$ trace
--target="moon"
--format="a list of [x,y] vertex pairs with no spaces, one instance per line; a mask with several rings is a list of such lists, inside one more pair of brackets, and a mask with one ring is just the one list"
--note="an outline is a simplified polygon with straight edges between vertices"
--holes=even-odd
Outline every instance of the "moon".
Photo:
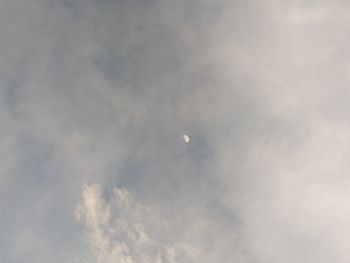
[[184,134],[183,137],[183,138],[186,144],[187,143],[188,143],[190,139],[188,135]]

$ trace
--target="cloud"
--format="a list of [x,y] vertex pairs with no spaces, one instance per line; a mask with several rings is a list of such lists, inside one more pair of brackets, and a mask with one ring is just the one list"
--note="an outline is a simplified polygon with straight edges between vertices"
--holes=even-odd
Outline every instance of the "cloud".
[[[2,0],[0,4],[0,205],[0,262],[67,262],[84,257],[87,262],[130,261],[223,262],[348,262],[349,234],[347,224],[350,214],[346,204],[350,198],[348,193],[349,125],[348,58],[349,5],[343,1],[267,1],[99,0]],[[185,131],[192,137],[187,146],[180,138]],[[82,231],[88,243],[81,242]],[[73,210],[79,223],[74,221]]]
[[156,210],[147,207],[136,200],[124,189],[114,188],[108,202],[102,197],[103,193],[101,187],[97,185],[86,185],[83,190],[81,204],[75,209],[75,218],[83,224],[86,239],[90,246],[92,251],[92,257],[91,262],[102,263],[116,262],[127,263],[139,262],[143,263],[154,262],[179,262],[180,259],[189,262],[188,259],[194,259],[197,253],[196,249],[184,240],[172,238],[163,234],[169,227],[167,223]]

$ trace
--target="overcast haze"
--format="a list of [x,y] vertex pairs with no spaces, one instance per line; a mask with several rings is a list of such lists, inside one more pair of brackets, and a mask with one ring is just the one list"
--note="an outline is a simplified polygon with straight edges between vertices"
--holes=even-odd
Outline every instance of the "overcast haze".
[[[116,263],[295,263],[350,262],[350,165],[350,90],[350,51],[350,5],[344,1],[295,1],[163,0],[0,0],[0,262],[13,263]],[[190,141],[185,143],[183,134],[189,135]]]

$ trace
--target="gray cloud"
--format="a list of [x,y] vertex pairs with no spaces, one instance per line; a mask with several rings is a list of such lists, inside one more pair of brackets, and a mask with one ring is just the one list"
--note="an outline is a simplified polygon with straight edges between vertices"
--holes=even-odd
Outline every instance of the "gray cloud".
[[[169,255],[182,249],[175,245],[171,253],[147,242],[139,246],[138,241],[108,232],[122,226],[112,221],[129,215],[151,240],[171,245],[184,243],[197,250],[196,257],[173,258],[168,262],[347,262],[349,210],[347,206],[349,128],[347,124],[348,106],[348,60],[346,56],[349,6],[341,1],[310,1],[288,1],[282,4],[277,1],[140,1],[2,0],[0,4],[0,180],[0,231],[0,262],[106,262],[110,260],[156,262],[157,255]],[[117,205],[123,204],[112,191],[127,193],[135,208],[132,213]],[[73,215],[77,205],[81,203],[80,221],[76,221]],[[121,232],[135,231],[134,225],[126,224]],[[181,136],[185,133],[191,137],[190,144],[184,144]],[[89,198],[95,200],[95,206],[88,202]],[[116,247],[121,249],[118,253],[112,250]]]

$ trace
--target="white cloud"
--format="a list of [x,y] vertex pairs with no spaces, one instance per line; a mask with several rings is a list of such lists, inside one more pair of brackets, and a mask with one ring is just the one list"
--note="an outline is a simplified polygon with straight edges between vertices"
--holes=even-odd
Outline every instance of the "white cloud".
[[77,208],[75,212],[75,218],[84,225],[85,232],[85,236],[92,250],[93,259],[90,262],[107,263],[117,262],[124,263],[150,263],[157,262],[161,263],[170,262],[180,262],[179,258],[189,260],[195,258],[197,252],[195,248],[183,240],[172,238],[165,235],[169,226],[165,220],[161,217],[157,211],[142,204],[136,200],[125,189],[114,188],[108,202],[103,196],[103,192],[100,186],[96,185],[86,185],[83,190],[81,203]]

